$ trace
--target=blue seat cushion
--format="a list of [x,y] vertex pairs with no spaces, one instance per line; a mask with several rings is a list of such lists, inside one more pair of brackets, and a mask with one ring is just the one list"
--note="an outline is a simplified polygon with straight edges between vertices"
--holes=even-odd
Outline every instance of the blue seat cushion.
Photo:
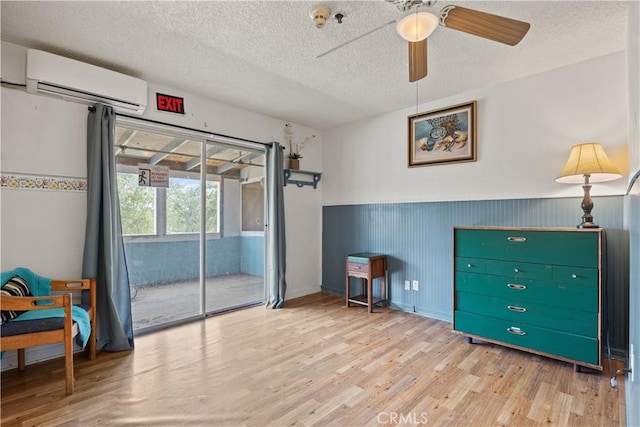
[[63,329],[64,327],[64,318],[60,317],[55,318],[49,318],[18,321],[10,321],[3,324],[0,328],[0,336],[5,337],[26,334],[49,331]]
[[[0,325],[0,337],[6,337],[34,333],[64,329],[64,317],[48,317],[48,318],[25,320],[8,321]],[[87,311],[90,306],[83,305],[79,305],[77,306]],[[76,340],[81,344],[79,336],[76,336]]]

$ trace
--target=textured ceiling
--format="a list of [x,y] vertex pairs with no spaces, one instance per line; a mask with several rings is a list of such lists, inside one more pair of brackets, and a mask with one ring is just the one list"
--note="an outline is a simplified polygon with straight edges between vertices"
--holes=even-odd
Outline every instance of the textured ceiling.
[[[384,1],[332,1],[323,3],[347,16],[341,25],[332,19],[324,29],[315,29],[308,14],[315,1],[221,1],[201,2],[145,1],[104,2],[86,1],[56,2],[1,1],[1,36],[2,40],[67,56],[278,118],[318,129],[327,129],[416,104],[416,83],[408,83],[407,43],[397,36],[392,24],[319,59],[315,56],[402,15],[394,5]],[[418,101],[422,103],[481,87],[534,74],[625,49],[628,2],[597,1],[499,1],[439,1],[433,8],[435,13],[445,5],[454,4],[529,22],[532,28],[519,46],[511,47],[441,27],[429,37],[429,75],[418,83]]]

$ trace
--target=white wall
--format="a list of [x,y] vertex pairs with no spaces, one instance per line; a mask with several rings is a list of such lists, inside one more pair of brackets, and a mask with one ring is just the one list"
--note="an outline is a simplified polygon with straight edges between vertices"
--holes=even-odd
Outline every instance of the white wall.
[[[4,271],[19,266],[26,266],[40,274],[51,277],[78,277],[81,273],[86,207],[86,192],[66,193],[47,191],[1,189],[0,268]],[[86,178],[86,138],[87,106],[52,98],[28,94],[24,90],[1,87],[1,109],[0,171],[7,172]],[[206,99],[170,88],[150,83],[149,94],[150,105],[143,117],[164,122],[261,142],[284,141],[284,121]],[[308,188],[302,189],[287,187],[285,194],[287,229],[289,298],[319,291],[321,278],[321,191]],[[14,82],[24,82],[23,74],[26,48],[2,42],[2,77]],[[167,113],[154,111],[155,91],[185,97],[185,117]],[[322,171],[322,146],[319,133],[317,141],[305,148],[303,164],[316,171]],[[294,124],[296,141],[317,132]],[[239,218],[225,218],[225,225],[239,230]],[[236,203],[239,199],[224,202]]]
[[[86,209],[86,192],[72,192],[25,190],[8,190],[3,188],[0,192],[1,207],[0,240],[0,265],[3,272],[18,266],[26,266],[44,276],[66,278],[81,277]],[[21,90],[3,88],[1,90],[1,124],[0,168],[3,174],[10,172],[26,174],[79,177],[86,178],[86,136],[87,106],[31,95]]]
[[[424,112],[477,100],[477,162],[408,168],[407,116],[417,113],[415,107],[394,112],[325,132],[323,136],[323,163],[324,177],[323,205],[426,201],[471,200],[582,196],[582,189],[576,185],[557,184],[554,180],[567,158],[572,145],[593,141],[601,142],[616,165],[627,174],[627,92],[624,51],[526,78],[476,90],[419,106],[418,111]],[[622,179],[611,183],[594,184],[592,195],[624,194],[626,180]]]
[[[321,240],[322,220],[321,195],[326,175],[323,174],[317,188],[306,186],[300,188],[294,185],[286,185],[285,190],[285,213],[287,225],[286,233],[287,251],[287,271],[288,297],[295,297],[320,291],[321,278],[321,268],[317,269],[317,263],[321,263],[322,257],[321,253],[322,244]],[[323,172],[322,153],[324,149],[322,139],[318,133],[316,139],[304,147],[301,153],[303,157],[300,161],[300,170]],[[302,142],[310,133],[310,129],[305,129],[305,132],[295,130],[295,142]],[[306,279],[313,274],[313,280]],[[307,283],[307,287],[299,285]]]

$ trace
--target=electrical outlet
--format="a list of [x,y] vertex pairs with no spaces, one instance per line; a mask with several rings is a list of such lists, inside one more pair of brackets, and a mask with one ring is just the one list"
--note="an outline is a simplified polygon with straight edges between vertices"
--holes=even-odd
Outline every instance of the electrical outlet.
[[412,288],[413,290],[418,291],[419,289],[419,282],[417,280],[413,280],[412,283]]
[[632,343],[630,346],[630,367],[631,371],[630,374],[630,378],[631,382],[634,382],[635,368],[634,363],[635,361],[634,346]]
[[404,289],[408,291],[411,289],[410,286],[410,282],[409,280],[405,280],[404,283]]

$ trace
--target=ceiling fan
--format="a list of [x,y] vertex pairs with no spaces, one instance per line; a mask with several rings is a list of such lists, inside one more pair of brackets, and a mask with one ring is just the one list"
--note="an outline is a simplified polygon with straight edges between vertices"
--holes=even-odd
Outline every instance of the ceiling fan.
[[424,8],[432,7],[438,0],[385,0],[395,5],[399,10],[406,13],[403,17],[386,23],[317,56],[319,58],[362,38],[391,24],[396,22],[396,32],[408,42],[409,72],[409,81],[414,82],[427,76],[427,39],[438,25],[509,45],[513,46],[519,43],[527,33],[530,27],[529,23],[467,8],[453,5],[448,5],[441,9],[438,15],[422,10]]

